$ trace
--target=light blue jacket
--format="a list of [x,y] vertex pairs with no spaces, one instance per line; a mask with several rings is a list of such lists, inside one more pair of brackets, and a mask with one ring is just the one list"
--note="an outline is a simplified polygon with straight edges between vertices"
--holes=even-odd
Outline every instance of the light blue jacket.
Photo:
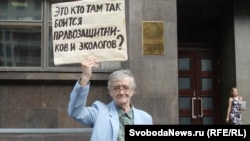
[[[98,101],[94,102],[91,107],[86,107],[87,97],[89,93],[90,85],[90,84],[87,85],[83,87],[82,88],[78,82],[77,82],[74,87],[71,93],[68,108],[68,112],[69,116],[83,124],[92,128],[92,132],[91,141],[116,141],[117,139],[119,128],[119,122],[118,113],[115,106],[114,101],[111,102],[107,105],[102,102]],[[153,124],[152,118],[149,114],[144,111],[137,109],[133,106],[132,108],[134,115],[134,124],[146,124],[150,125]]]

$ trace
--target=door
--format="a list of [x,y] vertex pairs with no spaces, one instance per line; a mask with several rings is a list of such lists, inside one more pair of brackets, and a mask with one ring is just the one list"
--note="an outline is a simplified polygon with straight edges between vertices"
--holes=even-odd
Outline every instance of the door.
[[219,63],[216,52],[210,51],[197,51],[191,50],[193,51],[178,51],[178,76],[179,98],[179,124],[186,124],[191,125],[198,124],[202,125],[209,124],[218,124],[221,112],[220,110],[221,108],[219,102],[220,102],[219,83]]

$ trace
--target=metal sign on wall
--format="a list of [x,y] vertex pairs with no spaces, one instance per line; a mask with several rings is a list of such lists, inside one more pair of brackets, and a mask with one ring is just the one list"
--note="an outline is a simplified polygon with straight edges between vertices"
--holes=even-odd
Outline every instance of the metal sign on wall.
[[143,55],[164,55],[164,26],[163,22],[159,21],[143,21],[142,30],[142,50]]

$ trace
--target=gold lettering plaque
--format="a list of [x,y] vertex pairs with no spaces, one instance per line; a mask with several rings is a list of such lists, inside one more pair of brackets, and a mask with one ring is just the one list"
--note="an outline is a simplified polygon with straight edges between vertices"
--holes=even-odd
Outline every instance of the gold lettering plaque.
[[164,55],[164,29],[163,22],[158,22],[144,21],[142,27],[142,33],[143,31],[142,38],[142,51],[143,55]]

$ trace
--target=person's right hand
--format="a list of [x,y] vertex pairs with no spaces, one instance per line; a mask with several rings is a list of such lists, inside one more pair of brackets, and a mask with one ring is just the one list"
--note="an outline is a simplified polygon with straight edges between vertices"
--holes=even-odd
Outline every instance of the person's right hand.
[[92,68],[94,67],[98,67],[98,62],[96,58],[91,56],[87,56],[86,58],[82,59],[81,63],[82,71],[81,86],[83,86],[87,84],[90,79],[90,78],[92,74]]

